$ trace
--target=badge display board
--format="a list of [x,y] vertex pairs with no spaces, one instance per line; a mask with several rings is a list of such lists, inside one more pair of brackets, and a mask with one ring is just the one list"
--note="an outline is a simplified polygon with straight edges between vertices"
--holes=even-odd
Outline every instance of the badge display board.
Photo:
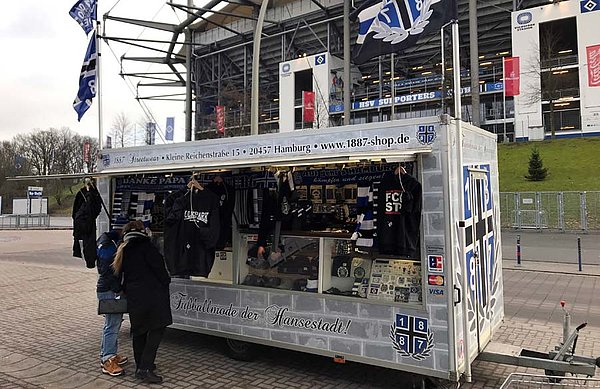
[[421,263],[408,260],[397,260],[375,259],[372,264],[370,282],[368,294],[368,299],[373,299],[393,302],[414,303],[418,303],[422,301],[421,272]]

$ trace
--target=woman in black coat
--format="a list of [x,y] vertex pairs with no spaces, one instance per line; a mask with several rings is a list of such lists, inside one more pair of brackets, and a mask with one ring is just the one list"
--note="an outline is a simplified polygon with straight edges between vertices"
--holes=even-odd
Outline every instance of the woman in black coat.
[[166,269],[164,258],[146,235],[143,223],[139,221],[131,221],[123,229],[123,242],[117,251],[113,265],[116,274],[123,274],[123,289],[127,298],[134,354],[136,365],[136,377],[148,383],[162,383],[162,378],[154,373],[155,367],[154,362],[158,348],[166,327],[172,323],[169,289],[170,277]]

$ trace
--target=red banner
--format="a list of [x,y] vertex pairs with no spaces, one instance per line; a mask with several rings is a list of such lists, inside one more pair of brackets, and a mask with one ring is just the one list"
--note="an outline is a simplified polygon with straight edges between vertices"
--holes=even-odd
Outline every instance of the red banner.
[[225,111],[224,106],[220,105],[215,106],[216,118],[216,125],[218,133],[223,134],[224,134],[225,128]]
[[588,83],[590,87],[600,87],[600,45],[595,45],[593,46],[588,46],[586,49],[587,53],[588,71]]
[[520,95],[520,57],[504,57],[504,88],[506,96],[516,96]]
[[303,118],[304,122],[314,122],[315,114],[315,93],[311,91],[303,91]]
[[83,146],[83,161],[89,164],[90,160],[91,142],[85,142]]

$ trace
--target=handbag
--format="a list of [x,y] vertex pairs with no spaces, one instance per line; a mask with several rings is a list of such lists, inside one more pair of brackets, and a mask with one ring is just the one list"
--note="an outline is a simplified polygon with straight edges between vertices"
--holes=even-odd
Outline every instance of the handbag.
[[121,298],[117,299],[107,299],[99,300],[98,307],[98,315],[105,314],[113,314],[126,313],[128,312],[127,299],[125,298]]

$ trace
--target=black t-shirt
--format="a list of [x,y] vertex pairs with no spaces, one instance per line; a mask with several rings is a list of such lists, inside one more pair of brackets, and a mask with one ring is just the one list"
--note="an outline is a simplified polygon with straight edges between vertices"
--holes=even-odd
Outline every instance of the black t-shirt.
[[410,258],[415,258],[419,250],[420,227],[422,203],[422,188],[420,183],[413,177],[408,174],[397,175],[391,172],[384,176],[379,186],[377,205],[377,234],[380,254],[395,255]]

